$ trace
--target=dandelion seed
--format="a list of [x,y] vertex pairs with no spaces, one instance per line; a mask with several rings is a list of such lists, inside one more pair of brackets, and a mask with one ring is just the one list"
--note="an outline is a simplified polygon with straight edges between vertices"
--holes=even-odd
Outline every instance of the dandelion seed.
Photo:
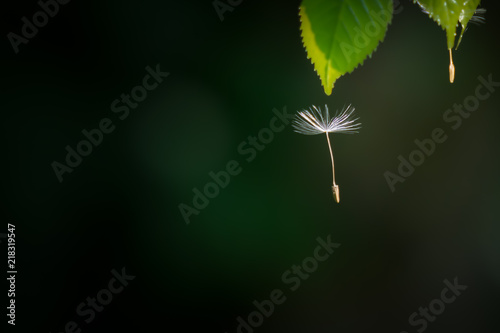
[[335,197],[336,202],[339,203],[340,199],[339,194],[339,187],[335,181],[334,161],[331,143],[329,137],[329,133],[338,133],[351,134],[358,133],[358,131],[361,127],[361,123],[355,123],[360,118],[355,118],[354,113],[354,107],[349,106],[336,114],[331,119],[330,117],[327,105],[325,105],[325,112],[313,105],[309,110],[305,110],[299,111],[294,120],[292,125],[294,128],[295,132],[306,135],[315,135],[325,133],[331,158],[333,182],[332,191]]
[[486,9],[484,8],[477,8],[475,11],[473,16],[471,17],[470,22],[474,23],[475,24],[481,24],[485,23],[486,19],[485,20]]
[[449,70],[449,77],[450,83],[452,83],[454,82],[455,74],[455,67],[453,61],[452,53],[452,49],[450,47],[449,52],[450,61]]

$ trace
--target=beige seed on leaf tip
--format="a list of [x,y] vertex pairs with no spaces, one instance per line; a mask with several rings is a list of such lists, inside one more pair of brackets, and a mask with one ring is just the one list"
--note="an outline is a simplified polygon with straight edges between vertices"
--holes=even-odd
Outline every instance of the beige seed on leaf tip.
[[449,69],[449,77],[450,83],[452,83],[454,82],[455,74],[455,67],[453,63],[452,53],[452,49],[449,49],[450,62]]

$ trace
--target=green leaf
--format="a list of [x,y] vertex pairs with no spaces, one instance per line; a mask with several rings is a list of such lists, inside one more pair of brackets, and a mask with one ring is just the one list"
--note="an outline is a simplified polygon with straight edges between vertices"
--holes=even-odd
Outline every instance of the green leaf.
[[379,43],[384,39],[388,26],[392,19],[393,9],[392,0],[303,0],[300,7],[301,33],[304,47],[320,78],[326,94],[330,96],[335,82],[340,76],[351,72],[376,50]]
[[454,82],[455,74],[455,68],[452,57],[452,49],[455,45],[456,29],[459,22],[462,27],[460,37],[457,44],[457,48],[461,41],[467,25],[474,14],[481,0],[413,0],[414,2],[419,4],[422,9],[428,13],[430,17],[442,27],[446,31],[447,39],[447,45],[449,52],[450,59],[449,72],[449,79],[452,84]]
[[474,14],[481,0],[414,0],[414,3],[418,3],[422,9],[426,11],[432,19],[436,22],[446,31],[447,37],[447,43],[448,49],[452,49],[455,44],[456,30],[459,22],[462,26],[461,33],[457,47],[459,45],[468,23]]

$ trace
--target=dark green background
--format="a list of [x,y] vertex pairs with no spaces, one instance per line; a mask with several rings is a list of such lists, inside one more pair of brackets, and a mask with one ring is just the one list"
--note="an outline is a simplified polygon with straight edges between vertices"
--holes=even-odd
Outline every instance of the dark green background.
[[[453,53],[457,70],[455,84],[448,83],[448,57],[445,32],[409,1],[402,1],[403,11],[395,16],[384,41],[365,65],[338,80],[331,96],[327,98],[301,43],[298,14],[299,1],[244,1],[220,21],[210,1],[73,1],[66,5],[16,56],[5,36],[1,45],[1,105],[3,221],[0,232],[6,232],[7,222],[16,224],[18,272],[17,325],[8,332],[60,332],[69,320],[83,321],[74,313],[77,305],[108,285],[112,270],[124,267],[137,278],[89,325],[82,325],[82,332],[164,331],[195,332],[236,332],[236,317],[255,311],[251,301],[267,299],[272,289],[286,290],[287,301],[254,332],[417,332],[408,323],[408,316],[440,295],[444,280],[456,277],[467,288],[425,332],[497,332],[500,290],[499,239],[499,90],[493,94],[455,132],[442,119],[444,111],[474,92],[479,74],[500,81],[498,5],[492,0],[481,3],[488,10],[485,25],[470,25],[459,50]],[[328,104],[333,111],[352,102],[364,126],[358,135],[332,135],[341,203],[337,205],[332,198],[329,157],[325,137],[297,135],[289,125],[249,164],[236,147],[268,125],[274,108],[291,112],[311,106]],[[73,147],[82,139],[81,130],[95,128],[104,116],[112,119],[117,128],[60,184],[50,165],[55,160],[64,162],[66,144]],[[392,194],[382,174],[396,171],[398,155],[408,156],[415,147],[413,140],[427,138],[436,126],[444,129],[449,138]],[[230,160],[240,161],[243,171],[186,226],[177,206],[191,203],[194,187],[201,189],[210,179],[208,172],[222,170]],[[112,101],[142,82],[146,66],[159,65],[171,75],[123,122],[109,110]],[[342,246],[292,293],[281,280],[281,274],[313,253],[317,238],[329,236]],[[3,36],[21,29],[21,18],[40,10],[35,0],[4,3],[1,20]]]

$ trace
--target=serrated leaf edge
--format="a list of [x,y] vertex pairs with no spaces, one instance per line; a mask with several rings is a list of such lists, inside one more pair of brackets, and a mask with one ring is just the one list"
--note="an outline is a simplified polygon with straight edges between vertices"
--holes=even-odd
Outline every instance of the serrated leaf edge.
[[[329,96],[331,95],[334,85],[338,78],[351,73],[359,67],[364,65],[365,60],[372,57],[373,53],[377,51],[380,44],[384,41],[389,27],[392,23],[393,17],[393,12],[382,37],[378,42],[377,46],[364,58],[351,70],[343,74],[331,67],[329,62],[328,67],[334,73],[339,73],[331,83],[331,87],[329,87],[329,84],[324,82],[317,68],[316,64],[313,60],[311,55],[312,51],[307,48],[305,42],[304,34],[307,34],[311,36],[310,40],[313,44],[315,52],[319,54],[323,55],[325,66],[326,64],[326,58],[317,45],[315,41],[314,34],[311,29],[310,22],[305,12],[305,8],[302,4],[299,7],[299,14],[300,28],[302,40],[302,45],[306,51],[307,59],[311,59],[311,64],[313,64],[315,72],[316,72],[324,88],[325,94]],[[309,31],[305,32],[303,28],[304,24],[307,25]],[[303,20],[303,15],[305,18],[305,23]],[[392,0],[390,5],[393,5]],[[327,79],[329,77],[327,74]]]

